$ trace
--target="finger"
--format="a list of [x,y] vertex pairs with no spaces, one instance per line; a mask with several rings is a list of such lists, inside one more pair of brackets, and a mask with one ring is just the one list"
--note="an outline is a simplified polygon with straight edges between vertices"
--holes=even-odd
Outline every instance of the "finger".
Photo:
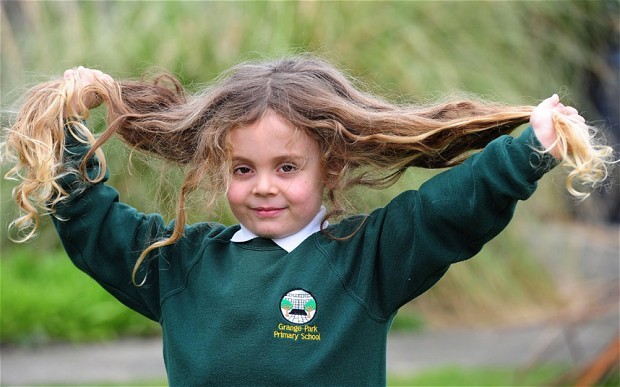
[[93,70],[86,68],[87,69],[82,68],[80,72],[80,77],[82,80],[84,84],[89,85],[95,83],[98,78],[99,78],[95,70]]
[[90,69],[92,78],[91,81],[97,81],[103,83],[114,83],[114,82],[113,78],[109,75],[99,70],[91,70]]
[[575,108],[571,106],[566,106],[560,103],[556,106],[556,110],[560,113],[566,116],[577,116],[579,115],[579,111]]
[[558,111],[558,113],[567,119],[576,122],[581,123],[585,123],[586,119],[577,112],[576,109],[572,108],[570,110]]
[[586,122],[585,118],[580,115],[571,115],[569,118],[572,120],[582,123],[584,123]]
[[73,78],[74,74],[74,70],[72,69],[67,69],[69,70],[65,70],[63,74],[64,79],[69,80]]
[[557,94],[553,94],[552,96],[542,101],[538,106],[542,108],[546,108],[551,109],[555,107],[559,104],[559,97]]
[[579,114],[578,110],[570,106],[566,106],[563,111],[564,113],[565,114],[570,115]]
[[75,72],[78,79],[82,78],[86,78],[87,71],[86,70],[83,66],[79,66]]
[[95,77],[101,82],[106,83],[112,83],[113,81],[112,77],[105,73],[99,70],[94,70]]

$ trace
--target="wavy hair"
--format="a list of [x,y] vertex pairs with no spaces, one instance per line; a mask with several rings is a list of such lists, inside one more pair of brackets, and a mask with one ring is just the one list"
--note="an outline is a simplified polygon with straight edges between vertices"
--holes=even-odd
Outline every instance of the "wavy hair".
[[[456,165],[500,135],[509,133],[528,121],[535,106],[512,106],[484,101],[471,96],[454,96],[426,105],[399,105],[360,90],[350,78],[323,60],[309,56],[298,56],[271,61],[242,63],[225,72],[210,86],[195,94],[188,94],[172,75],[162,75],[151,81],[96,82],[80,89],[76,79],[57,79],[37,86],[28,93],[13,125],[6,132],[4,155],[15,164],[5,176],[20,181],[13,194],[21,215],[10,225],[21,231],[22,241],[30,239],[38,228],[40,214],[54,214],[55,206],[70,196],[58,182],[68,173],[76,173],[89,182],[101,181],[105,167],[105,159],[99,147],[115,134],[134,149],[183,166],[186,172],[178,194],[174,231],[169,237],[146,246],[135,266],[134,277],[141,262],[153,250],[176,242],[182,235],[187,222],[185,204],[188,195],[203,185],[212,206],[217,197],[225,193],[231,176],[231,147],[229,136],[233,128],[254,123],[268,111],[276,112],[293,126],[316,140],[323,155],[322,166],[330,208],[329,217],[344,213],[343,191],[354,186],[384,187],[393,184],[409,167],[444,168]],[[554,120],[563,165],[568,169],[566,185],[571,194],[582,198],[588,195],[577,188],[585,185],[594,186],[606,178],[612,155],[611,147],[596,144],[596,129],[585,124],[572,122],[557,114]],[[68,170],[63,162],[65,138],[69,134],[91,145],[84,162],[96,154],[102,167],[98,176],[88,177],[83,166],[80,170]],[[96,93],[107,106],[106,129],[96,139],[81,122],[89,115],[86,106],[68,106],[67,101],[82,101],[81,93]]]

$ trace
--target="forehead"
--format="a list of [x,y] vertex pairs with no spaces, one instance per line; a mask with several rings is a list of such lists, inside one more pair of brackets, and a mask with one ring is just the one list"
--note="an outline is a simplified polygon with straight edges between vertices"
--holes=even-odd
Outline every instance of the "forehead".
[[277,154],[296,153],[302,156],[320,152],[317,141],[306,134],[303,130],[297,129],[289,122],[276,113],[269,111],[262,117],[252,124],[237,127],[231,130],[230,138],[234,156],[262,155],[266,153]]

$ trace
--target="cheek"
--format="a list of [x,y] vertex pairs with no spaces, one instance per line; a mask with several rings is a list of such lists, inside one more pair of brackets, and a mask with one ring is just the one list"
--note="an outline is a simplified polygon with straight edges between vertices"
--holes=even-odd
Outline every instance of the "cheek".
[[245,196],[243,193],[243,189],[237,183],[236,185],[234,182],[229,185],[226,196],[228,201],[230,205],[236,205],[242,203]]
[[318,184],[314,181],[305,181],[290,187],[288,194],[289,200],[299,203],[304,203],[311,206],[314,201],[322,199],[323,193],[323,186]]

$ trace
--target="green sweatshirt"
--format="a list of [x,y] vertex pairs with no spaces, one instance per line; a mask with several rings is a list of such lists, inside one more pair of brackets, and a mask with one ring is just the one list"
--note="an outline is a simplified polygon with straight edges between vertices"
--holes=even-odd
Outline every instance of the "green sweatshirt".
[[[398,308],[424,292],[439,280],[451,264],[472,257],[507,225],[512,216],[517,200],[527,199],[535,190],[536,182],[554,163],[550,156],[542,156],[531,148],[541,148],[530,127],[518,138],[502,136],[462,164],[432,178],[417,190],[404,192],[387,205],[365,216],[350,217],[326,230],[336,236],[355,235],[344,241],[337,241],[320,232],[313,234],[289,254],[270,240],[259,238],[240,243],[229,241],[239,227],[212,223],[200,223],[187,226],[182,240],[152,254],[142,266],[137,281],[146,276],[144,287],[132,285],[131,273],[139,253],[151,242],[169,234],[172,228],[159,214],[144,214],[120,202],[118,192],[102,182],[77,190],[78,182],[67,177],[64,184],[75,192],[70,200],[57,208],[61,220],[53,219],[59,235],[71,260],[128,307],[162,324],[164,356],[169,381],[172,386],[229,385],[377,385],[386,383],[386,340],[391,322]],[[67,145],[72,153],[70,162],[78,161],[86,149],[76,143]],[[98,167],[94,159],[88,166],[92,172]]]

